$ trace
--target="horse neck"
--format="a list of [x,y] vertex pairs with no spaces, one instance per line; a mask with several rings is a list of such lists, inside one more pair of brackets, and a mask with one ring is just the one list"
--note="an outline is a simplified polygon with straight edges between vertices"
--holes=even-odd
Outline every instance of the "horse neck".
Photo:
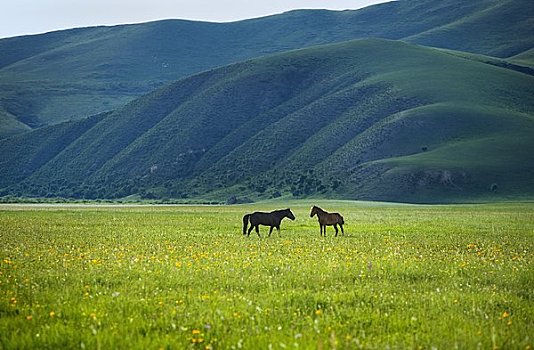
[[289,213],[288,210],[280,210],[279,212],[279,216],[282,218],[289,217]]
[[325,215],[327,212],[318,207],[316,207],[316,212],[318,216],[321,215]]
[[281,219],[285,218],[286,217],[290,218],[289,217],[289,215],[290,215],[288,210],[286,209],[282,210],[275,211],[277,217]]

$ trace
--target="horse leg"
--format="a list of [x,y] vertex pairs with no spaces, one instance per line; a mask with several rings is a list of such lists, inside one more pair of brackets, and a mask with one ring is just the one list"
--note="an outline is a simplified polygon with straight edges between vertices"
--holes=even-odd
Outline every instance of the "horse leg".
[[255,226],[255,229],[258,236],[258,237],[262,238],[261,237],[259,230],[259,224]]
[[250,236],[251,231],[255,228],[253,227],[255,226],[251,225],[248,230],[247,235],[247,237]]
[[344,231],[343,226],[344,225],[340,224],[339,225],[341,229],[342,235],[344,235]]
[[326,236],[326,232],[327,226],[326,225],[322,225],[323,229],[323,234],[325,238]]
[[268,234],[269,238],[270,237],[272,233],[274,226],[270,226],[269,236]]
[[334,224],[335,232],[335,237],[339,236],[338,235],[338,229],[337,224]]
[[277,226],[276,227],[279,235],[280,237],[280,225],[279,225]]

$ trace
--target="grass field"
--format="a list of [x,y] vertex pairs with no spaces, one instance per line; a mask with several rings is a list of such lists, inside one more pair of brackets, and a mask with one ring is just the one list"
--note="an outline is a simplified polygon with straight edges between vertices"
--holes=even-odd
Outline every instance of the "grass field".
[[[346,236],[335,238],[331,227],[326,238],[320,236],[316,220],[309,217],[310,202],[299,201],[287,203],[277,202],[235,206],[0,206],[0,348],[165,349],[376,349],[393,348],[452,349],[531,349],[534,343],[534,306],[532,288],[534,284],[534,204],[509,204],[442,206],[420,206],[347,202],[317,201],[325,210],[342,212],[346,223]],[[261,240],[255,234],[245,238],[241,233],[241,218],[246,212],[283,208],[289,204],[297,217],[296,221],[283,221],[281,234],[268,237],[264,227]]]

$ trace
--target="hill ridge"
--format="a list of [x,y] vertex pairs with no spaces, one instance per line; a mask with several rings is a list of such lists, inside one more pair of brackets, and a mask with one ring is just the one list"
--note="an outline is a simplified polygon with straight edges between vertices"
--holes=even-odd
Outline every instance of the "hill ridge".
[[[5,135],[72,119],[77,119],[122,107],[128,102],[169,82],[207,70],[256,57],[299,48],[370,37],[405,40],[416,44],[462,50],[506,58],[532,49],[534,37],[530,28],[534,25],[528,16],[534,18],[534,7],[528,0],[513,0],[481,17],[487,7],[495,9],[499,2],[492,0],[469,2],[454,0],[436,2],[431,0],[400,0],[351,11],[333,11],[303,10],[229,23],[216,23],[181,20],[168,20],[118,26],[103,26],[75,29],[17,38],[0,39],[0,117],[19,127],[0,131]],[[465,18],[470,18],[469,26],[460,25]],[[446,31],[436,29],[444,25],[452,26]]]
[[[529,155],[534,149],[532,139],[534,106],[530,98],[534,93],[533,77],[528,75],[434,49],[391,40],[364,39],[297,50],[242,62],[197,74],[164,87],[106,115],[50,161],[31,173],[18,172],[15,162],[26,160],[9,158],[5,152],[34,142],[33,133],[0,141],[0,162],[6,165],[0,183],[2,194],[39,196],[45,195],[81,198],[119,198],[134,195],[150,198],[203,198],[220,201],[236,195],[257,199],[286,195],[299,197],[314,195],[341,198],[425,202],[449,202],[532,196],[534,167]],[[58,128],[40,130],[60,134]],[[511,152],[521,140],[522,150]],[[500,191],[489,190],[496,183]],[[35,155],[28,150],[28,160]]]

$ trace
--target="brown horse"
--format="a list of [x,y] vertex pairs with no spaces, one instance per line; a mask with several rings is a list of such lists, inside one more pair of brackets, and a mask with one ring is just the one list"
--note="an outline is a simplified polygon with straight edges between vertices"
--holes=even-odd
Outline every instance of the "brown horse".
[[310,213],[310,217],[317,215],[320,227],[321,235],[322,236],[324,231],[324,235],[326,238],[326,226],[334,226],[335,230],[335,235],[337,238],[338,232],[337,224],[341,229],[342,234],[344,235],[344,231],[343,227],[344,221],[343,217],[338,213],[329,213],[316,206],[313,206]]
[[[274,227],[276,227],[280,235],[280,224],[283,218],[287,217],[292,220],[296,220],[294,215],[289,208],[282,210],[278,210],[271,212],[255,212],[251,214],[246,214],[243,218],[243,235],[249,236],[254,227],[259,237],[261,237],[259,231],[259,225],[270,226],[269,236],[271,236]],[[249,221],[251,225],[247,232],[247,226],[248,226]]]

